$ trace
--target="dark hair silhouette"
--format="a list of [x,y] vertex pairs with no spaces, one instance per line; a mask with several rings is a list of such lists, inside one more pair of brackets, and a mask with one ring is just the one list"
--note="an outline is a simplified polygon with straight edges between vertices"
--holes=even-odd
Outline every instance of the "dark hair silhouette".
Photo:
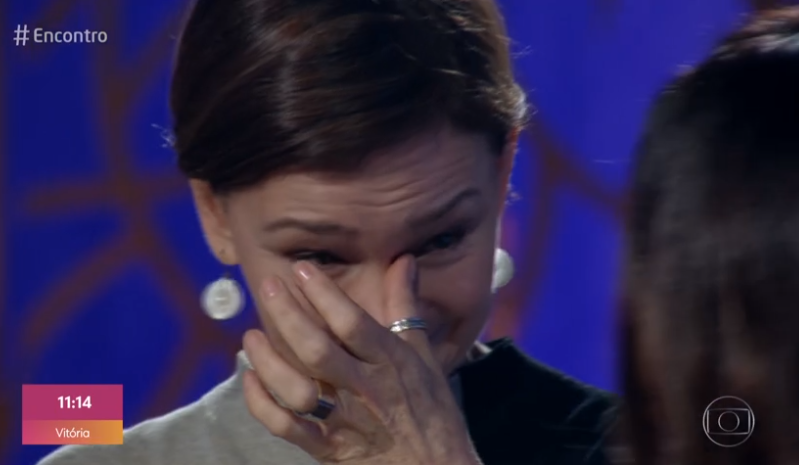
[[[623,332],[623,387],[626,403],[623,424],[636,464],[651,465],[780,464],[799,463],[799,8],[765,13],[725,39],[708,59],[669,86],[658,100],[638,150],[632,190]],[[721,447],[710,440],[703,430],[703,412],[719,396],[736,396],[751,406],[756,422],[752,435],[738,447]],[[710,413],[710,433],[719,433],[717,414]],[[710,435],[719,443],[730,445],[733,439]],[[746,432],[744,423],[735,431]]]
[[463,131],[484,134],[498,154],[511,131],[522,124],[525,116],[525,96],[513,78],[504,24],[493,0],[197,0],[182,34],[171,91],[175,146],[181,170],[189,177],[207,181],[217,193],[251,186],[275,173],[300,170],[346,173],[357,168],[370,156],[434,125],[447,123]]

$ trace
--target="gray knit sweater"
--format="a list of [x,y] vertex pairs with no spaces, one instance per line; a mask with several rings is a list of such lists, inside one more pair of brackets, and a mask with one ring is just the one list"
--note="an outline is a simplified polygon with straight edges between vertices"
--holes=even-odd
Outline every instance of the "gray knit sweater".
[[242,390],[241,377],[248,364],[246,359],[240,354],[237,361],[237,372],[234,376],[216,387],[196,402],[161,417],[143,422],[124,432],[124,445],[95,446],[64,446],[40,461],[38,465],[316,465],[316,461],[299,448],[270,434],[265,427],[250,415],[245,404]]
[[[243,372],[250,366],[243,352],[238,355],[236,374],[209,392],[196,402],[161,417],[143,422],[125,431],[123,445],[96,446],[68,446],[60,448],[42,460],[38,465],[317,465],[316,461],[299,448],[284,440],[271,435],[263,425],[251,416],[245,404],[241,381]],[[459,384],[453,379],[453,387]]]
[[[608,429],[614,420],[617,400],[612,394],[586,385],[530,358],[506,339],[490,343],[490,352],[463,365],[449,382],[468,422],[470,436],[482,462],[492,465],[606,465],[610,463],[605,446]],[[269,434],[266,428],[249,415],[243,396],[241,377],[249,365],[243,356],[239,356],[237,374],[192,404],[162,417],[142,423],[126,431],[123,446],[70,446],[60,449],[42,461],[39,465],[315,465],[314,460],[298,448]]]

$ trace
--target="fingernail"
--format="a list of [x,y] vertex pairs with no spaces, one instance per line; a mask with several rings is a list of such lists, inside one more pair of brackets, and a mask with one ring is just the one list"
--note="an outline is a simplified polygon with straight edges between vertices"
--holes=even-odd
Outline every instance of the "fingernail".
[[275,277],[270,276],[264,281],[263,288],[265,296],[270,298],[275,296],[280,290],[282,286],[279,280]]
[[243,345],[245,352],[251,352],[257,349],[260,342],[259,335],[257,330],[251,330],[246,332],[243,338]]
[[298,277],[306,281],[311,279],[315,272],[314,267],[310,264],[304,261],[300,261],[295,264],[293,268]]

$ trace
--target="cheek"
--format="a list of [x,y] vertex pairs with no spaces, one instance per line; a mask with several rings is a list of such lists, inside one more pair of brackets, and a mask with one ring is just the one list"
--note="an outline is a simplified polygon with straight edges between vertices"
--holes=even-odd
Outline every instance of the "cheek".
[[266,277],[272,275],[277,275],[285,282],[290,282],[291,277],[289,264],[285,261],[259,248],[243,243],[237,241],[236,244],[237,253],[239,257],[239,265],[247,283],[247,286],[253,298],[254,302],[260,304],[259,292],[262,284]]
[[[449,325],[461,325],[466,320],[485,320],[490,306],[491,296],[490,286],[493,273],[493,247],[488,244],[472,251],[456,263],[442,269],[422,270],[420,278],[420,298],[434,308],[444,322]],[[473,323],[482,326],[482,322],[476,321]]]
[[260,290],[265,279],[269,276],[276,276],[280,278],[292,296],[300,311],[304,311],[313,319],[324,326],[323,321],[296,286],[290,261],[276,256],[259,248],[252,251],[239,263],[259,314],[262,320],[268,320],[268,315],[265,310],[263,302],[260,296]]
[[435,329],[431,340],[436,357],[445,372],[449,373],[461,364],[467,353],[479,336],[488,319],[492,299],[490,287],[493,273],[493,245],[489,242],[486,246],[466,256],[459,262],[446,269],[432,270],[421,276],[420,289],[420,296],[430,314],[434,315],[439,326]]
[[[255,239],[247,232],[251,230],[246,224],[234,224],[232,241],[236,249],[239,265],[253,300],[260,310],[262,305],[259,293],[264,281],[268,276],[276,275],[291,289],[293,281],[291,266],[289,260],[268,251],[259,245]],[[259,311],[262,315],[264,312]]]
[[306,370],[286,341],[276,329],[275,324],[270,317],[260,296],[260,289],[265,277],[272,275],[276,275],[282,279],[289,291],[293,296],[298,305],[298,311],[304,312],[321,327],[325,327],[325,323],[316,311],[309,305],[307,301],[297,289],[294,284],[290,264],[287,260],[275,256],[258,247],[254,247],[241,255],[240,266],[246,281],[252,304],[264,331],[275,349],[287,362],[301,373],[305,374]]

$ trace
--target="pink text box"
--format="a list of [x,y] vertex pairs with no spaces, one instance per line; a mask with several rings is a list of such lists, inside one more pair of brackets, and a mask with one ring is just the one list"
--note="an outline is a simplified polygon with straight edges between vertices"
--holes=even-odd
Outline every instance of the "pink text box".
[[123,385],[97,385],[22,385],[22,421],[45,420],[123,420]]

